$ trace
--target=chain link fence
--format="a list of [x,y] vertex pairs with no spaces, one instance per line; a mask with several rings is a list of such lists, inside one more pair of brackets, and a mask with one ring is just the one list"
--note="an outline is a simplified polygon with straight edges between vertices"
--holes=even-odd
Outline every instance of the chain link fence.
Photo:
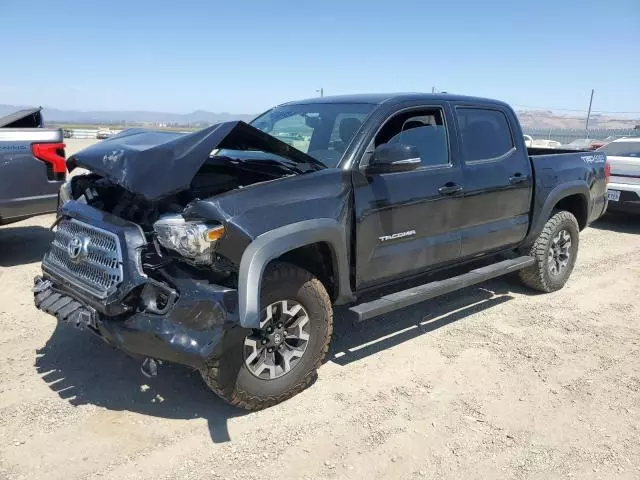
[[583,129],[568,129],[546,128],[523,128],[523,133],[530,136],[535,140],[542,139],[558,141],[563,144],[567,144],[574,140],[579,139],[587,138],[595,140],[603,140],[609,137],[640,137],[640,130],[628,129],[590,129],[587,131]]

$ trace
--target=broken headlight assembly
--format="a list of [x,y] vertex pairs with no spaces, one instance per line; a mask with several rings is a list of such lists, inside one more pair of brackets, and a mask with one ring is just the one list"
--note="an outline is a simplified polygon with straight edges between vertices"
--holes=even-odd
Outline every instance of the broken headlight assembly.
[[188,221],[178,214],[162,215],[153,225],[154,232],[159,243],[164,247],[174,251],[196,263],[203,264],[210,264],[212,261],[212,253],[215,247],[216,241],[224,235],[225,228],[221,225],[213,225],[198,221]]
[[67,179],[61,186],[59,190],[58,205],[59,207],[63,205],[69,201],[73,199],[71,185],[71,181]]

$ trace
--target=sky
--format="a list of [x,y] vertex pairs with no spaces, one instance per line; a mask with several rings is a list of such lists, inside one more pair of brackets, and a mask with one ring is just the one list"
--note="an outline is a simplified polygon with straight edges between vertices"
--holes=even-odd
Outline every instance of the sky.
[[257,113],[281,102],[316,96],[321,87],[326,95],[371,92],[442,91],[495,98],[509,102],[518,109],[547,109],[562,113],[585,113],[591,89],[595,89],[593,110],[608,112],[630,112],[631,117],[640,117],[640,0],[575,1],[555,0],[438,0],[335,0],[311,1],[217,0],[147,1],[125,0],[0,0],[0,44],[4,46],[0,64],[0,104],[35,105],[78,110],[147,110],[185,113],[200,109],[216,112]]

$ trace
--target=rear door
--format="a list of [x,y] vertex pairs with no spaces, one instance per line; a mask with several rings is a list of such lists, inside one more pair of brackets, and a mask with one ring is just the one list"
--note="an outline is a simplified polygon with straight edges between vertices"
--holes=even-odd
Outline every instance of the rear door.
[[[428,270],[432,266],[457,260],[460,253],[460,225],[462,201],[463,178],[455,136],[450,132],[452,119],[447,103],[405,109],[391,115],[378,130],[353,175],[355,208],[356,272],[356,288],[360,289]],[[366,165],[373,149],[381,144],[394,142],[416,146],[420,154],[421,164],[416,170],[382,174],[367,174]]]
[[510,109],[499,106],[456,104],[454,109],[465,179],[465,191],[462,211],[464,226],[461,232],[461,257],[473,256],[517,244],[525,238],[528,228],[532,189],[532,178],[530,160],[522,142],[516,142],[516,133],[511,127],[517,120]]

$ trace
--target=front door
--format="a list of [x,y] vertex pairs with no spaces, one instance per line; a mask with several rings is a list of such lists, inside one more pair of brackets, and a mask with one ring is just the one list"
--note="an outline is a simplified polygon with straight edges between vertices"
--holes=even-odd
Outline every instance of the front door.
[[[452,261],[459,257],[461,248],[460,219],[463,197],[463,172],[457,157],[457,148],[448,127],[452,122],[446,104],[418,108],[400,112],[390,118],[379,130],[353,175],[355,201],[356,249],[356,288],[360,289],[419,273],[436,265]],[[373,149],[383,143],[400,143],[416,146],[420,154],[421,165],[412,171],[378,174],[367,174],[366,165]]]

